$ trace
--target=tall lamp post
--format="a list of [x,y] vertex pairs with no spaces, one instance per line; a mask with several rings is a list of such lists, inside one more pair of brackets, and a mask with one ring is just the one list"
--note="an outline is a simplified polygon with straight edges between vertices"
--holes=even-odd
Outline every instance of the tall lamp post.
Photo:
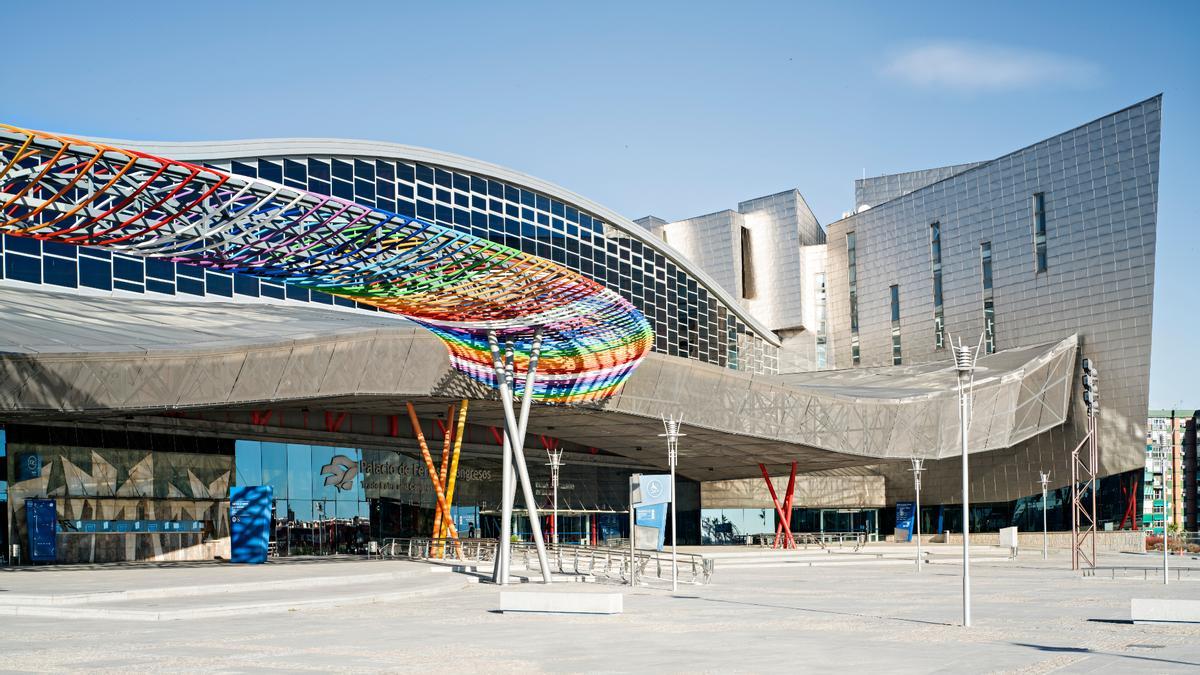
[[1043,560],[1048,560],[1048,530],[1047,507],[1047,492],[1050,479],[1050,472],[1039,471],[1040,476],[1039,481],[1041,485],[1042,493],[1043,521]]
[[558,498],[559,476],[560,468],[563,464],[561,458],[563,453],[563,449],[546,449],[550,460],[548,463],[551,471],[551,482],[553,498],[552,507],[551,535],[552,543],[557,546],[559,542],[558,523]]
[[921,486],[921,474],[924,469],[924,459],[914,457],[911,458],[912,466],[911,471],[913,471],[916,500],[914,518],[917,548],[916,553],[916,567],[918,572],[922,570],[921,529],[920,494]]
[[677,591],[677,541],[676,526],[677,500],[675,476],[678,457],[678,439],[686,435],[679,432],[682,422],[682,415],[677,419],[673,416],[663,418],[665,433],[658,435],[667,439],[669,464],[671,476],[671,509],[672,583],[673,593]]
[[953,347],[955,366],[958,376],[959,411],[960,419],[962,466],[961,478],[962,496],[962,523],[963,541],[962,562],[963,604],[963,627],[970,627],[971,623],[970,601],[969,516],[969,488],[968,455],[969,430],[971,410],[971,394],[975,364],[979,349],[977,347],[973,355],[971,348],[963,344],[960,339],[959,345]]

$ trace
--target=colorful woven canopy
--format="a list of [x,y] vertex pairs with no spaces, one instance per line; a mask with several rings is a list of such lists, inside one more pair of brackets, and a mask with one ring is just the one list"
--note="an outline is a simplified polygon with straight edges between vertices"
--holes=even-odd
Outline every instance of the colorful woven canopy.
[[271,279],[355,300],[406,317],[430,329],[447,345],[453,367],[479,381],[495,385],[486,332],[516,343],[516,371],[522,373],[534,327],[543,327],[544,338],[534,396],[541,401],[566,403],[602,399],[614,393],[640,362],[654,340],[649,322],[634,306],[608,288],[550,261],[456,230],[329,196],[94,142],[0,125],[0,232],[116,251]]

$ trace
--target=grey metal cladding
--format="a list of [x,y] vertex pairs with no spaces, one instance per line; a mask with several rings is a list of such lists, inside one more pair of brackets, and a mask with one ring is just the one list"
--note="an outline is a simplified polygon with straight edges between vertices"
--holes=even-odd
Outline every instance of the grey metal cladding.
[[872,206],[897,198],[938,181],[945,179],[981,165],[986,162],[969,163],[901,173],[855,179],[855,207]]
[[[858,299],[863,366],[885,364],[892,356],[888,292],[892,283],[901,286],[901,331],[905,363],[951,358],[947,352],[934,350],[932,275],[930,271],[929,225],[937,220],[941,226],[946,331],[974,344],[983,330],[980,243],[991,242],[993,263],[997,349],[1044,343],[1077,333],[1082,354],[1096,360],[1101,379],[1100,463],[1103,476],[1143,466],[1150,361],[1161,112],[1161,96],[1157,96],[888,201],[828,225],[828,310],[832,361],[840,368],[851,367],[845,240],[847,232],[857,233]],[[1069,452],[1084,435],[1084,410],[1076,394],[1068,425],[989,457],[986,461],[1003,467],[1004,480],[986,480],[981,470],[972,499],[1004,501],[1035,492],[1039,470],[1051,470],[1058,485],[1067,482]],[[1045,193],[1048,269],[1037,273],[1033,237],[1032,195]],[[930,500],[960,500],[952,466],[943,471],[933,467],[927,482]],[[911,478],[893,466],[888,488],[903,495]],[[1028,409],[1014,421],[1019,426],[1037,426],[1042,411]],[[1069,386],[1079,388],[1077,375]]]
[[[163,301],[124,297],[105,298],[106,314],[88,319],[104,346],[83,350],[72,340],[84,339],[59,317],[80,316],[92,300],[73,294],[0,288],[0,300],[21,335],[42,335],[47,343],[35,348],[0,337],[0,419],[85,419],[100,414],[283,407],[309,401],[316,409],[336,410],[345,406],[394,414],[397,400],[467,397],[489,401],[495,394],[479,387],[463,390],[466,378],[451,370],[440,340],[408,322],[370,314],[268,304]],[[647,434],[631,425],[658,427],[660,415],[685,413],[689,430],[689,471],[711,473],[707,479],[754,476],[759,462],[802,461],[809,470],[868,463],[920,453],[932,459],[957,453],[955,375],[949,365],[937,363],[892,368],[778,375],[746,373],[677,357],[651,354],[615,397],[594,405],[538,406],[538,424],[553,424],[556,414],[587,417],[582,425],[559,424],[556,437],[639,459]],[[1048,376],[1068,378],[1077,347],[1073,336],[1053,344],[996,353],[982,360],[976,395],[979,421],[972,436],[979,453],[1002,448],[1062,423],[1068,402],[1064,390],[1045,386]],[[138,336],[132,327],[156,318],[162,327],[153,337]],[[1048,414],[1026,415],[1020,406],[1044,406]],[[1038,421],[1016,426],[1015,419]]]

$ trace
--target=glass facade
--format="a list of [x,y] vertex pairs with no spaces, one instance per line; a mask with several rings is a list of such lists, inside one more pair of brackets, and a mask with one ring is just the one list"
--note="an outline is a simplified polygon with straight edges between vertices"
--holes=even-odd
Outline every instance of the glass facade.
[[778,372],[778,350],[738,318],[731,309],[682,268],[639,239],[594,214],[547,195],[509,182],[426,164],[371,157],[289,156],[208,162],[213,167],[239,175],[279,181],[288,186],[341,197],[360,203],[464,231],[556,262],[577,271],[619,293],[642,311],[655,327],[655,351],[755,373]]
[[[511,183],[420,163],[374,158],[300,156],[207,162],[210,166],[239,175],[281,182],[287,186],[335,196],[464,231],[560,263],[614,290],[635,305],[654,324],[656,351],[749,372],[770,373],[778,372],[778,348],[759,335],[692,275],[635,236],[578,207]],[[362,304],[287,284],[159,260],[150,260],[97,249],[0,235],[0,279],[36,284],[58,289],[200,297],[222,300],[297,301],[376,311]],[[753,268],[745,267],[749,291],[754,291]]]
[[[58,510],[58,562],[114,562],[138,560],[208,560],[229,555],[229,489],[233,486],[271,486],[274,499],[272,541],[279,556],[366,552],[366,542],[398,537],[430,536],[434,525],[436,497],[424,461],[402,451],[255,440],[238,440],[82,428],[11,425],[0,430],[0,494],[13,499],[0,513],[13,518],[0,524],[0,544],[27,542],[23,501],[28,498],[55,498]],[[629,470],[572,461],[562,467],[559,486],[560,540],[567,543],[602,545],[606,540],[627,537]],[[451,519],[462,537],[496,537],[500,529],[499,458],[464,457],[459,462]],[[680,542],[699,542],[699,482],[678,480]],[[532,461],[529,469],[547,533],[553,496],[547,467]],[[512,530],[520,539],[530,537],[520,499]]]
[[774,509],[734,508],[701,509],[701,543],[705,545],[724,544],[745,544],[747,536],[774,533],[776,518]]
[[57,561],[94,563],[139,560],[211,559],[222,551],[211,543],[229,539],[228,500],[233,467],[233,450],[231,441],[131,432],[14,425],[0,431],[0,453],[4,468],[7,522],[4,531],[6,540],[24,546],[28,540],[25,505],[27,499],[54,499],[58,517]]
[[0,279],[43,285],[50,290],[81,289],[86,291],[119,292],[220,300],[235,299],[313,303],[375,311],[373,307],[292,285],[162,260],[125,255],[101,249],[0,234]]

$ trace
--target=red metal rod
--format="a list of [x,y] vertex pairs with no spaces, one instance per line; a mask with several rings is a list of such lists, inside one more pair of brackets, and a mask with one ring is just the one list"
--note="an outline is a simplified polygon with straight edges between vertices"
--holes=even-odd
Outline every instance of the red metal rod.
[[772,498],[776,512],[779,517],[788,541],[792,541],[792,535],[790,529],[790,524],[784,513],[778,498],[769,474],[764,464],[760,463],[759,466]]

